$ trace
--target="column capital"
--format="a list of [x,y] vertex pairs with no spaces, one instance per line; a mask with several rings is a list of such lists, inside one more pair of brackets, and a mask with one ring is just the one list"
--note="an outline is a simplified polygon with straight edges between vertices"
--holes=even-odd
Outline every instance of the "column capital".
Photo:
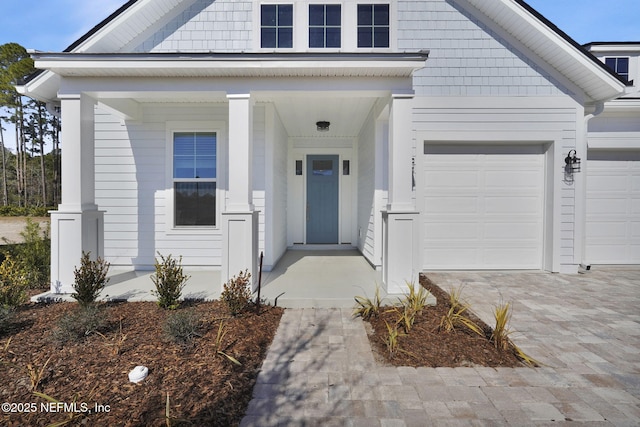
[[227,93],[226,97],[227,97],[228,100],[251,100],[252,98],[250,93]]

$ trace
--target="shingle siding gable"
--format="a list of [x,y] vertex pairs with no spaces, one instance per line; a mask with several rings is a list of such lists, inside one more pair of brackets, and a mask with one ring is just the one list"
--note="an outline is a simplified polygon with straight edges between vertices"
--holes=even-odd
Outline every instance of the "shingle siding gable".
[[398,1],[398,47],[399,51],[428,49],[430,53],[427,67],[415,73],[414,86],[417,95],[443,96],[549,96],[562,94],[561,85],[531,60],[523,55],[507,42],[466,12],[453,6],[450,2],[443,0],[430,1]]
[[235,52],[246,51],[251,48],[252,32],[252,1],[224,0],[199,0],[134,49],[134,52],[150,52],[154,53],[167,52]]

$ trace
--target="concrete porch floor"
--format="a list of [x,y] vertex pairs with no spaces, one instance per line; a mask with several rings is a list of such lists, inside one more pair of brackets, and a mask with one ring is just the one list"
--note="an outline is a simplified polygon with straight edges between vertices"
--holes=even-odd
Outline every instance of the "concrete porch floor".
[[[261,297],[273,305],[276,301],[278,306],[289,308],[350,308],[355,305],[354,296],[374,297],[376,285],[381,285],[381,272],[373,268],[357,250],[288,250],[271,272],[263,272]],[[156,297],[152,293],[155,287],[151,279],[152,271],[135,271],[112,268],[109,273],[110,280],[99,298],[100,300],[155,301]],[[219,299],[222,287],[220,270],[189,269],[185,268],[185,273],[191,276],[183,291],[183,298],[208,300]],[[48,292],[32,297],[32,301],[60,300],[73,301],[69,294],[56,294]],[[388,295],[381,289],[381,297],[394,300],[396,295]]]

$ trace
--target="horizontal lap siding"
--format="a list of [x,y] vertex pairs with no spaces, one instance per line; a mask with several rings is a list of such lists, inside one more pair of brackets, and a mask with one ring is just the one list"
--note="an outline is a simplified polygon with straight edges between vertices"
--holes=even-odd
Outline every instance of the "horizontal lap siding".
[[272,209],[271,214],[273,218],[271,222],[273,228],[272,233],[274,253],[269,257],[273,262],[277,261],[284,253],[287,247],[287,198],[288,190],[287,181],[288,137],[285,129],[276,111],[274,111],[274,116],[273,167]]
[[259,225],[258,238],[259,244],[259,252],[265,250],[265,189],[265,141],[264,137],[265,133],[265,110],[263,106],[256,106],[254,110],[253,119],[253,202],[255,209],[260,212],[258,217]]
[[376,214],[375,209],[375,133],[373,116],[371,114],[363,126],[363,130],[359,137],[358,144],[358,214],[357,218],[358,234],[358,247],[367,259],[374,264],[380,263],[375,259],[374,244],[375,238],[374,217]]
[[[157,252],[167,255],[182,256],[184,265],[220,266],[221,262],[221,237],[219,231],[209,234],[189,234],[167,233],[167,225],[165,193],[167,185],[166,174],[166,121],[227,121],[227,108],[223,106],[145,105],[142,123],[129,123],[123,124],[121,120],[98,108],[96,115],[96,202],[101,210],[105,210],[105,257],[114,265],[134,266],[140,269],[152,268]],[[222,208],[219,201],[217,209]]]

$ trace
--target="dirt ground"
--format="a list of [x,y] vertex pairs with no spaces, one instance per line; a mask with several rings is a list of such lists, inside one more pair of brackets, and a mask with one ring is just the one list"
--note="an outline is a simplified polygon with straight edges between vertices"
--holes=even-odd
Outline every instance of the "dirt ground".
[[[22,236],[19,234],[24,230],[27,221],[27,217],[10,217],[0,216],[0,245],[6,244],[5,239],[11,243],[22,243]],[[31,217],[30,219],[35,222],[39,223],[42,229],[50,223],[50,219],[46,217]]]

